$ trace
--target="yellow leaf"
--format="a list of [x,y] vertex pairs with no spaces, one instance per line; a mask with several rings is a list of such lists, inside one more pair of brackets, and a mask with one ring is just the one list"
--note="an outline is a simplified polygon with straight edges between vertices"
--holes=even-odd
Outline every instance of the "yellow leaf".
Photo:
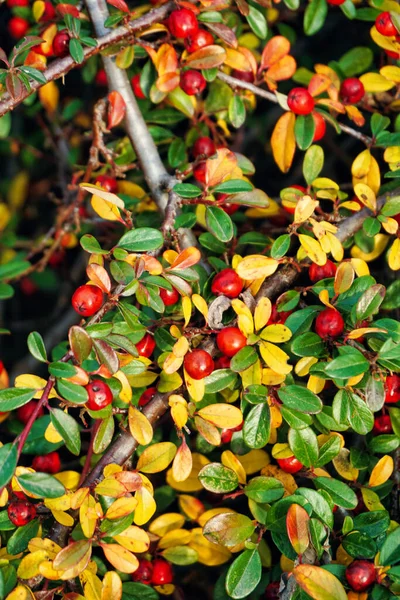
[[153,534],[162,537],[166,535],[169,532],[182,528],[185,522],[185,518],[181,514],[177,513],[164,513],[156,518],[149,526],[149,531]]
[[176,529],[165,534],[160,540],[158,544],[158,549],[164,549],[177,546],[187,545],[190,541],[192,536],[190,531],[183,529]]
[[122,596],[122,582],[120,577],[117,572],[112,571],[108,571],[105,575],[103,579],[101,592],[101,596],[100,600],[121,600]]
[[224,63],[234,69],[238,69],[243,71],[250,72],[252,71],[252,67],[249,61],[245,55],[239,51],[232,48],[226,48],[226,57]]
[[307,383],[307,388],[311,391],[316,394],[319,394],[324,389],[325,385],[325,380],[314,375],[310,375],[309,379]]
[[355,193],[361,202],[372,211],[376,211],[376,196],[372,189],[368,186],[362,183],[359,183],[354,186]]
[[400,238],[396,238],[389,252],[388,261],[389,266],[392,270],[396,271],[400,269]]
[[233,470],[237,474],[239,481],[239,483],[244,485],[246,482],[246,472],[242,464],[238,458],[234,455],[232,451],[227,450],[222,453],[221,457],[221,461],[223,465]]
[[192,455],[190,450],[184,439],[183,439],[181,444],[176,453],[175,457],[173,461],[172,469],[172,473],[175,481],[180,482],[185,481],[189,477],[192,470]]
[[192,306],[191,299],[187,296],[183,296],[182,299],[182,309],[184,317],[184,325],[185,327],[189,324],[191,316],[192,310]]
[[121,385],[121,390],[119,394],[119,398],[124,402],[128,404],[132,398],[132,389],[126,376],[124,372],[119,370],[112,376],[120,381]]
[[260,334],[260,338],[265,341],[268,341],[274,343],[283,343],[287,341],[292,337],[292,333],[290,329],[284,325],[280,324],[272,324],[263,329]]
[[198,414],[205,420],[220,428],[232,429],[241,424],[243,420],[242,412],[234,405],[218,403],[209,405],[199,410]]
[[81,527],[85,537],[90,538],[93,536],[97,523],[97,516],[95,510],[96,502],[92,495],[88,495],[85,499],[81,506],[79,510],[79,515]]
[[198,474],[201,469],[210,462],[205,456],[198,453],[192,453],[193,466],[192,471],[189,478],[182,482],[178,482],[173,478],[172,469],[169,469],[166,476],[167,484],[176,490],[187,493],[191,492],[195,492],[203,490],[203,487],[198,478]]
[[205,509],[203,503],[199,499],[189,495],[185,494],[178,495],[178,502],[180,510],[191,520],[196,521],[203,513]]
[[204,396],[205,390],[205,383],[204,378],[202,379],[196,380],[190,377],[188,373],[184,369],[184,374],[186,386],[188,392],[190,396],[193,401],[198,402],[202,400]]
[[205,179],[207,186],[214,186],[229,178],[241,178],[242,176],[241,170],[237,167],[237,156],[227,148],[222,148],[217,150],[214,156],[210,158],[206,161],[206,172]]
[[382,226],[386,232],[392,235],[396,234],[399,228],[399,225],[395,219],[390,217],[383,217],[384,219],[382,222]]
[[376,73],[366,73],[359,78],[363,84],[366,92],[377,93],[384,92],[389,90],[395,87],[395,82],[391,81],[384,76],[380,74]]
[[126,549],[116,544],[110,544],[100,543],[101,548],[102,548],[106,558],[117,570],[123,573],[132,573],[136,571],[139,565],[137,557]]
[[295,115],[291,112],[285,112],[278,120],[276,124],[270,140],[274,159],[281,171],[285,173],[290,169],[294,156],[296,147],[296,143],[294,131],[295,121],[296,120]]
[[[192,548],[198,553],[198,562],[208,566],[218,566],[223,564],[230,560],[231,556],[231,552],[222,546],[208,541],[203,535],[201,528],[194,528],[192,531],[192,539],[188,546]],[[226,512],[225,508],[224,512]]]
[[57,544],[51,540],[46,538],[32,538],[29,542],[28,547],[29,551],[33,553],[39,550],[42,550],[46,552],[47,556],[51,559],[55,558],[58,552],[60,552],[62,548]]
[[123,497],[114,501],[112,505],[108,509],[104,517],[111,520],[115,519],[119,519],[126,516],[134,511],[137,505],[137,499],[134,497]]
[[148,445],[151,441],[153,437],[153,428],[151,424],[145,415],[139,410],[131,405],[129,408],[128,416],[129,424],[129,429],[132,436],[140,445]]
[[20,585],[14,588],[14,589],[6,598],[6,600],[35,600],[35,596],[34,595],[30,589],[24,586]]
[[105,220],[124,222],[121,218],[119,209],[116,205],[103,199],[97,195],[94,195],[91,200],[91,205],[95,213],[101,218]]
[[243,279],[252,281],[262,277],[267,277],[273,274],[277,269],[279,264],[277,260],[261,255],[249,255],[239,263],[236,269],[237,274]]
[[369,481],[369,485],[372,487],[380,486],[388,480],[392,474],[394,469],[394,462],[392,457],[388,455],[384,455],[378,462],[373,469],[371,473]]
[[300,377],[303,377],[309,374],[309,371],[311,367],[312,366],[318,362],[318,359],[314,357],[302,357],[297,363],[294,369],[295,373]]
[[294,223],[302,223],[308,220],[309,217],[314,213],[315,209],[319,204],[318,200],[313,200],[310,196],[306,195],[299,199],[296,204],[294,216]]
[[92,549],[92,543],[88,540],[79,540],[79,541],[71,543],[58,553],[53,562],[53,568],[58,571],[62,571],[62,575],[61,579],[64,580],[70,579],[76,577],[85,570],[89,562]]
[[174,443],[168,442],[162,442],[153,445],[145,449],[139,458],[136,469],[145,473],[157,473],[167,468],[175,456],[177,449]]
[[[104,189],[99,185],[92,184],[88,183],[83,183],[79,186],[86,191],[105,201],[109,204],[111,204],[119,208],[123,209],[125,205],[123,200],[121,199],[115,194]],[[125,183],[130,183],[129,181]]]
[[336,295],[341,294],[348,290],[351,286],[354,280],[355,274],[353,266],[350,262],[342,262],[338,267],[335,276],[334,287],[334,291]]
[[254,322],[255,330],[257,331],[264,327],[269,320],[272,310],[272,304],[270,299],[266,297],[262,297],[258,302],[254,312]]
[[357,339],[369,333],[377,333],[381,332],[386,333],[388,332],[384,329],[375,327],[366,327],[362,328],[359,328],[354,330],[347,335],[347,339]]
[[[175,373],[182,366],[183,362],[183,356],[180,357],[176,356],[172,351],[166,358],[163,364],[163,370],[166,374],[167,375],[171,375]],[[187,338],[182,338],[185,339]]]
[[381,503],[378,495],[372,490],[368,488],[362,487],[361,492],[363,501],[369,511],[386,510],[384,506]]
[[251,475],[260,471],[264,467],[270,463],[270,458],[268,454],[265,450],[259,449],[254,449],[244,455],[240,456],[240,461],[244,468],[247,475]]
[[310,596],[315,600],[347,600],[347,595],[340,581],[331,573],[323,568],[312,565],[302,564],[293,569],[293,575],[298,585]]
[[188,413],[187,402],[182,396],[173,394],[168,399],[169,406],[171,407],[171,415],[176,425],[181,430],[185,425],[188,419]]
[[266,341],[262,341],[260,345],[260,352],[263,359],[267,366],[277,373],[286,375],[286,374],[290,373],[293,367],[287,363],[289,356],[282,350],[278,347]]
[[264,368],[262,371],[262,383],[265,385],[278,385],[284,382],[286,376],[281,374],[276,373],[276,372],[269,368]]
[[338,455],[332,459],[333,466],[342,478],[351,481],[357,481],[359,470],[352,466],[350,459],[350,451],[342,447]]
[[51,561],[43,561],[39,566],[39,571],[42,576],[49,580],[54,581],[61,579],[62,573],[62,571],[58,571],[53,568],[53,562]]
[[339,190],[339,185],[334,181],[328,178],[324,177],[320,177],[315,179],[312,183],[313,187],[315,187],[319,189],[326,189]]
[[47,552],[44,550],[39,550],[30,554],[29,554],[22,559],[18,567],[17,572],[18,577],[22,579],[29,579],[35,577],[40,573],[39,568],[40,563],[48,559],[49,558]]
[[390,237],[384,234],[379,233],[374,236],[374,247],[372,251],[368,253],[363,252],[359,247],[355,245],[351,248],[350,253],[353,258],[361,259],[366,262],[370,262],[374,260],[383,253],[385,249],[389,242]]
[[272,477],[279,480],[283,485],[285,489],[285,493],[284,496],[288,496],[294,494],[298,486],[297,486],[294,476],[281,470],[277,465],[269,464],[262,469],[261,474],[268,477]]
[[207,303],[203,297],[198,294],[193,294],[191,298],[193,304],[197,309],[203,316],[206,322],[207,322],[208,316],[208,307]]
[[144,524],[151,519],[156,510],[156,504],[154,499],[151,493],[144,486],[135,493],[135,497],[138,503],[134,513],[134,523],[139,526]]
[[45,110],[51,115],[54,113],[58,105],[60,93],[57,84],[53,81],[49,81],[48,83],[40,87],[38,93],[40,101]]
[[194,421],[196,428],[201,436],[210,444],[216,446],[220,445],[221,441],[221,435],[219,430],[214,425],[198,416],[195,416]]
[[51,424],[50,422],[45,431],[44,436],[47,442],[54,443],[56,444],[62,442],[63,440],[62,436],[57,431],[52,423]]
[[342,245],[338,238],[333,234],[331,232],[327,232],[325,237],[326,237],[329,243],[330,249],[330,251],[335,261],[340,262],[343,260],[344,252],[344,250]]
[[135,553],[143,553],[147,551],[150,545],[150,540],[148,534],[142,529],[136,526],[130,526],[121,533],[113,537],[120,545],[129,550]]
[[301,246],[304,250],[308,257],[315,263],[320,266],[326,265],[327,258],[319,242],[313,238],[307,235],[303,234],[299,234],[299,239]]

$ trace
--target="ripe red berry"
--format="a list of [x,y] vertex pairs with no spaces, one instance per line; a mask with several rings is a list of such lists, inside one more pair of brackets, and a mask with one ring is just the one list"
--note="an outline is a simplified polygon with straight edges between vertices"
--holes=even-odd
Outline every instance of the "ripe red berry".
[[132,575],[132,580],[144,584],[149,585],[152,583],[153,571],[153,564],[149,561],[145,559],[140,559],[138,568]]
[[354,591],[359,592],[366,591],[376,580],[376,576],[374,564],[365,560],[354,560],[346,569],[345,574],[347,582]]
[[96,85],[104,87],[108,85],[107,75],[104,69],[101,69],[96,73],[95,80]]
[[116,193],[118,188],[117,181],[116,179],[110,176],[106,175],[101,175],[96,178],[95,183],[95,184],[99,185],[105,190],[112,193]]
[[44,11],[40,18],[39,17],[39,22],[46,22],[51,21],[55,18],[56,14],[55,9],[52,3],[48,1],[44,1]]
[[30,278],[29,277],[25,277],[20,280],[20,288],[22,292],[25,296],[30,296],[34,294],[38,291],[38,287],[34,281]]
[[251,71],[243,71],[234,69],[231,73],[231,76],[241,81],[249,83],[253,83],[254,81],[254,73]]
[[287,102],[288,106],[292,112],[298,115],[306,115],[312,112],[314,108],[314,100],[310,93],[304,88],[298,87],[292,89],[289,93],[287,98]]
[[277,461],[279,466],[284,472],[293,474],[299,471],[303,468],[303,464],[294,456],[292,456],[287,458],[277,459]]
[[180,295],[178,291],[174,288],[171,290],[160,288],[160,296],[165,306],[170,306],[174,305],[179,301],[180,297]]
[[390,13],[387,11],[380,13],[376,19],[375,24],[376,28],[381,35],[390,37],[394,36],[398,34],[397,30],[392,20]]
[[339,337],[343,333],[344,327],[344,322],[343,318],[340,313],[336,310],[332,308],[327,308],[319,313],[316,319],[315,324],[315,331],[322,339],[335,338]]
[[355,104],[359,102],[365,95],[365,91],[364,87],[362,83],[358,78],[352,77],[344,80],[341,85],[340,92],[340,96],[343,103],[348,104]]
[[320,266],[314,263],[309,267],[309,276],[310,280],[314,283],[326,278],[330,278],[334,277],[337,269],[336,265],[332,261],[328,260],[327,261],[324,266]]
[[230,443],[231,440],[234,432],[241,431],[243,427],[244,423],[242,422],[241,424],[234,428],[228,429],[223,429],[221,432],[221,442],[225,444],[226,443]]
[[18,16],[14,16],[9,20],[8,25],[8,31],[11,36],[16,39],[22,38],[27,32],[29,28],[29,22],[23,18]]
[[205,183],[206,173],[206,161],[202,161],[196,165],[193,170],[193,175],[197,181],[201,183]]
[[100,410],[112,403],[113,399],[113,395],[111,390],[109,386],[103,381],[99,379],[95,379],[85,386],[88,393],[88,397],[87,406],[90,410],[95,411]]
[[144,337],[135,345],[140,357],[141,356],[148,358],[151,356],[156,346],[156,343],[153,338],[149,333],[146,333]]
[[131,85],[135,96],[139,99],[145,99],[146,97],[140,85],[140,74],[135,74],[131,79]]
[[312,114],[315,125],[315,130],[313,140],[313,142],[316,142],[320,140],[325,136],[326,130],[326,122],[323,116],[319,112],[315,111],[314,110]]
[[27,501],[19,500],[9,504],[7,511],[9,520],[15,525],[19,527],[26,525],[36,517],[36,506]]
[[22,7],[29,6],[29,0],[7,0],[7,5],[9,8],[18,7]]
[[200,72],[193,69],[188,70],[183,72],[180,77],[180,87],[186,94],[190,96],[195,95],[201,93],[205,89],[206,85],[206,81],[204,77]]
[[175,10],[170,14],[167,25],[170,32],[174,37],[179,38],[186,38],[193,35],[197,32],[198,28],[198,23],[197,18],[195,14],[192,10],[185,8],[180,8],[182,9]]
[[186,354],[184,360],[184,367],[189,376],[193,379],[198,380],[205,378],[213,372],[215,367],[214,362],[210,354],[204,350],[198,348]]
[[208,136],[204,136],[197,139],[193,146],[192,151],[193,156],[196,158],[199,156],[204,155],[205,157],[209,157],[216,153],[216,147],[212,139]]
[[284,324],[287,319],[293,311],[278,311],[277,305],[273,304],[272,308],[271,315],[267,323],[267,325],[276,324]]
[[235,203],[225,202],[226,199],[229,198],[229,194],[225,194],[221,193],[223,194],[217,194],[216,198],[220,206],[226,213],[226,214],[231,215],[235,213],[240,207],[240,205]]
[[344,3],[346,1],[344,0],[327,0],[328,4],[333,5],[340,5]]
[[374,426],[372,432],[374,435],[389,434],[393,432],[392,424],[390,416],[387,414],[383,414],[376,417],[374,421]]
[[72,297],[72,305],[75,311],[82,316],[86,317],[94,315],[101,307],[103,303],[103,292],[98,286],[86,284],[79,287],[74,293]]
[[53,451],[48,454],[40,456],[35,456],[32,462],[32,466],[35,471],[47,473],[51,474],[55,474],[60,471],[61,463],[60,458],[58,452]]
[[246,338],[240,330],[236,327],[226,327],[219,332],[216,339],[219,350],[224,354],[229,357],[233,357],[239,350],[246,346]]
[[277,581],[268,584],[265,591],[265,600],[279,600],[279,591],[280,583]]
[[54,38],[52,46],[54,55],[61,58],[67,56],[69,53],[69,48],[70,36],[67,30],[62,30],[57,33]]
[[230,368],[230,361],[231,361],[230,357],[223,355],[221,356],[215,360],[215,369],[225,369]]
[[166,561],[162,559],[156,559],[153,563],[153,573],[151,583],[154,585],[164,585],[172,583],[173,579],[173,572],[171,564]]
[[390,403],[397,403],[400,399],[400,376],[396,374],[388,375],[385,382],[385,403],[389,404]]
[[[24,424],[27,424],[30,418],[38,403],[37,401],[31,400],[26,404],[22,406],[17,409],[17,416],[18,420]],[[37,418],[41,417],[44,413],[41,407],[38,413]]]
[[186,49],[189,53],[193,53],[202,48],[214,44],[214,39],[211,33],[204,29],[199,28],[196,32],[185,39],[184,44]]
[[241,279],[234,270],[230,268],[226,268],[216,274],[213,280],[211,288],[213,294],[218,295],[224,295],[232,299],[237,298],[243,289],[243,283]]
[[400,50],[399,52],[387,50],[385,50],[386,55],[391,58],[393,58],[397,60],[400,60]]
[[157,388],[155,387],[151,387],[146,390],[142,394],[139,399],[138,405],[142,407],[146,405],[150,402],[157,392]]

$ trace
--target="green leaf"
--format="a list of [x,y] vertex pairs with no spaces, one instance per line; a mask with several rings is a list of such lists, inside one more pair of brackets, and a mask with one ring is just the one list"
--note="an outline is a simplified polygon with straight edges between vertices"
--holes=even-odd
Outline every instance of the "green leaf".
[[247,22],[255,35],[261,39],[266,39],[268,32],[268,27],[266,19],[262,12],[251,5],[249,5],[249,13],[246,17]]
[[131,252],[148,252],[162,247],[163,243],[163,236],[161,232],[155,229],[148,227],[143,227],[131,230],[124,234],[117,245]]
[[[385,203],[382,208],[380,212],[382,215],[389,216],[394,216],[400,213],[400,196],[396,196],[398,197],[392,198]],[[376,113],[374,113],[374,117]]]
[[222,208],[218,207],[211,206],[207,206],[206,211],[206,223],[209,230],[218,240],[223,242],[227,242],[231,240],[233,236],[233,226],[232,221],[230,217]]
[[326,0],[311,0],[311,1],[306,8],[304,16],[304,32],[309,36],[313,35],[319,31],[323,26],[328,12],[328,8]]
[[122,586],[123,592],[122,596],[122,600],[159,600],[160,597],[156,590],[151,587],[151,586],[140,583],[134,582],[124,582]]
[[14,474],[15,470],[17,466],[18,458],[17,445],[8,443],[0,447],[0,487],[3,488],[11,479]]
[[97,430],[94,440],[93,444],[94,454],[100,454],[105,451],[111,442],[112,438],[114,434],[115,427],[113,414],[110,414],[108,418],[105,418],[101,420],[100,426]]
[[62,398],[67,400],[72,403],[80,405],[85,404],[88,400],[88,392],[84,387],[61,379],[57,381],[57,389]]
[[313,414],[321,412],[322,408],[322,402],[318,396],[303,386],[295,385],[289,385],[278,390],[278,396],[287,407],[303,412]]
[[342,544],[346,552],[351,556],[355,558],[365,558],[363,559],[373,558],[377,552],[377,548],[376,544],[372,538],[365,533],[355,531],[350,533],[343,538]]
[[372,430],[374,423],[374,417],[372,412],[361,398],[352,392],[349,396],[349,410],[348,421],[355,432],[361,435],[365,435]]
[[277,260],[281,258],[286,255],[290,247],[291,239],[290,234],[283,234],[276,239],[273,244],[271,250],[271,257]]
[[55,377],[59,377],[68,378],[72,377],[76,375],[76,368],[72,364],[59,361],[57,362],[50,363],[49,368],[49,372]]
[[80,364],[89,357],[92,347],[92,341],[90,337],[86,331],[82,328],[74,325],[70,328],[69,333],[69,341],[72,352],[76,361]]
[[0,117],[0,139],[6,139],[8,136],[11,130],[11,126],[12,122],[11,112],[9,112]]
[[14,290],[12,286],[8,284],[4,283],[0,283],[0,300],[8,299],[14,296]]
[[306,115],[298,115],[296,118],[294,130],[297,145],[301,150],[305,150],[309,148],[312,143],[315,132],[315,123],[312,114]]
[[263,404],[257,404],[251,408],[250,412],[246,416],[243,428],[243,437],[244,441],[250,448],[257,449],[262,448],[267,444],[269,439],[271,422],[270,417],[270,412],[268,404],[264,402]]
[[24,261],[19,259],[16,259],[0,266],[0,279],[5,279],[17,277],[23,273],[32,266],[28,261]]
[[[357,46],[345,53],[338,61],[340,67],[345,77],[353,77],[358,74],[363,73],[371,66],[373,59],[373,53],[370,48],[366,47]],[[372,131],[375,136],[379,132],[379,128],[376,132]]]
[[176,168],[187,160],[185,142],[180,138],[175,138],[168,148],[168,163],[172,168]]
[[305,154],[303,164],[303,174],[306,181],[308,185],[311,185],[313,181],[317,178],[321,171],[323,167],[324,163],[324,152],[321,146],[317,145],[311,145]]
[[230,369],[235,372],[240,372],[244,371],[257,362],[258,358],[257,353],[253,347],[249,346],[246,346],[240,350],[233,356],[230,362]]
[[74,60],[76,63],[81,64],[84,60],[84,53],[82,45],[79,40],[75,38],[71,38],[71,39],[69,43],[69,51],[71,56]]
[[278,480],[272,477],[258,476],[251,479],[249,483],[245,486],[244,491],[245,495],[252,500],[259,503],[270,503],[280,499],[284,493],[284,488],[282,483]]
[[60,409],[55,408],[51,410],[50,416],[52,424],[63,439],[69,451],[74,455],[79,456],[81,447],[81,442],[79,425],[73,417]]
[[311,415],[298,411],[294,409],[291,409],[281,404],[280,409],[282,416],[289,425],[291,427],[295,429],[303,429],[312,424],[313,420]]
[[347,379],[362,374],[369,370],[369,363],[362,353],[353,348],[351,349],[355,351],[348,354],[344,354],[334,359],[326,365],[325,370],[326,375],[333,379]]
[[359,514],[354,517],[354,529],[362,533],[366,533],[373,538],[377,537],[386,532],[390,525],[390,517],[388,512],[383,510],[379,510],[375,511],[371,511]]
[[201,469],[198,476],[201,483],[206,490],[219,494],[231,492],[237,488],[239,482],[237,474],[233,470],[218,463],[210,463]]
[[320,336],[313,332],[307,332],[295,337],[292,342],[291,347],[292,352],[298,356],[305,357],[319,357],[325,353],[325,346]]
[[289,432],[288,439],[289,445],[295,456],[301,463],[308,467],[312,466],[317,462],[319,453],[318,447],[318,443],[316,435],[311,428],[308,427],[303,429],[290,429]]
[[235,513],[223,513],[215,516],[208,520],[203,529],[203,534],[207,539],[213,543],[219,544],[228,548],[244,542],[255,532],[255,526],[251,519],[243,514]]
[[357,321],[361,321],[377,313],[378,313],[380,305],[381,305],[384,299],[386,291],[384,286],[380,284],[375,284],[363,293],[356,305],[356,315]]
[[18,528],[12,535],[9,539],[7,543],[7,552],[11,555],[16,555],[26,550],[30,541],[37,536],[39,529],[40,524],[37,518],[26,525]]
[[108,254],[108,251],[102,250],[100,245],[96,238],[89,234],[85,234],[87,235],[82,236],[80,240],[80,244],[84,250],[89,253],[100,254],[104,255]]
[[37,472],[35,473],[29,473],[18,476],[17,479],[20,485],[29,492],[40,498],[57,498],[65,494],[65,488],[63,484],[54,477],[46,473]]
[[244,102],[241,96],[235,94],[230,100],[228,108],[228,112],[229,120],[236,129],[242,126],[245,121],[246,117],[246,110]]
[[252,191],[253,187],[252,184],[247,181],[240,179],[232,179],[218,185],[213,188],[213,193],[222,193],[231,194],[249,191]]
[[[391,122],[390,118],[379,113],[373,113],[371,117],[370,123],[371,131],[374,137],[375,137],[389,126]],[[373,58],[372,51],[369,49],[364,47],[362,48],[363,54],[367,49],[371,54],[371,63]],[[383,210],[388,203],[385,204],[381,211],[384,215]],[[399,200],[399,211],[400,213],[400,197]],[[366,69],[362,69],[363,72]],[[390,199],[388,202],[390,203]]]
[[341,447],[341,441],[339,436],[331,436],[319,449],[319,457],[316,466],[320,467],[326,464],[339,454]]
[[397,527],[387,536],[380,550],[380,561],[379,561],[382,566],[386,566],[394,564],[400,562],[400,527]]
[[226,591],[231,598],[236,599],[247,598],[251,592],[255,589],[260,581],[262,573],[262,565],[257,547],[251,550],[246,550],[237,557],[230,566],[227,574],[226,583]]
[[202,190],[196,186],[192,184],[186,183],[179,183],[174,186],[173,191],[180,196],[184,198],[196,198],[202,194]]
[[340,5],[340,8],[347,18],[351,20],[355,18],[356,16],[356,8],[352,1],[350,0],[345,0],[345,2],[344,3]]
[[37,332],[31,332],[28,337],[27,344],[28,344],[28,348],[30,352],[34,358],[41,362],[47,362],[47,357],[45,345],[42,336]]
[[302,487],[297,489],[295,493],[304,497],[311,504],[314,514],[331,529],[333,526],[333,516],[332,512],[331,507],[328,502],[323,496],[322,494],[310,488],[304,488]]
[[347,484],[335,479],[327,477],[316,477],[314,481],[317,488],[326,491],[329,495],[334,503],[339,506],[350,510],[355,508],[359,502],[355,493]]
[[363,225],[363,230],[368,237],[373,237],[378,233],[379,233],[381,228],[381,224],[379,220],[375,218],[372,217],[368,217],[364,220]]
[[195,549],[185,545],[181,546],[177,545],[164,549],[161,554],[164,558],[173,564],[183,566],[187,566],[196,563],[198,560],[198,553]]
[[0,390],[0,411],[5,412],[16,409],[26,404],[33,398],[36,393],[36,389],[22,388],[8,388]]

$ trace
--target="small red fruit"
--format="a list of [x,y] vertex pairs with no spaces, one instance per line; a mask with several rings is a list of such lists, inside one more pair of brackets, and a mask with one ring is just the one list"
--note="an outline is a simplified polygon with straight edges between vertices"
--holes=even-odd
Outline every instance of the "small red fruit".
[[94,315],[101,307],[103,303],[103,292],[98,286],[86,284],[79,287],[74,293],[72,297],[72,305],[75,311],[82,316],[86,317]]
[[237,298],[243,289],[243,283],[241,279],[234,270],[230,268],[226,268],[216,274],[213,280],[211,288],[213,294],[218,295],[224,295],[232,299]]
[[396,374],[388,375],[385,382],[385,403],[389,404],[392,403],[397,403],[400,399],[400,376]]
[[279,600],[279,593],[280,583],[277,581],[268,584],[265,591],[265,600]]
[[216,150],[216,146],[211,138],[207,136],[199,137],[194,144],[192,149],[192,153],[195,158],[202,155],[206,157],[209,157],[215,154]]
[[206,85],[206,81],[204,77],[200,72],[193,69],[188,70],[183,72],[180,77],[180,87],[186,94],[190,96],[195,95],[201,93],[205,89]]
[[309,267],[309,277],[312,282],[315,283],[326,278],[331,278],[335,276],[337,269],[336,265],[332,261],[328,260],[327,261],[324,266],[320,266],[314,263]]
[[301,115],[306,115],[312,112],[314,108],[315,103],[313,98],[307,89],[299,87],[292,89],[289,93],[287,99],[287,103],[289,108],[294,114]]
[[380,13],[376,19],[375,24],[376,28],[380,34],[390,37],[395,36],[399,33],[398,32],[392,20],[390,13],[387,11]]
[[343,81],[341,85],[340,92],[340,96],[343,103],[348,104],[356,104],[363,98],[365,94],[365,90],[363,85],[361,81],[357,78],[353,77],[354,78],[348,78]]
[[229,198],[229,194],[225,194],[223,193],[221,194],[217,194],[216,198],[217,198],[218,203],[222,209],[226,214],[231,215],[235,213],[240,207],[240,205],[235,203],[225,202],[226,199]]
[[236,327],[226,327],[219,332],[216,339],[219,350],[228,357],[232,357],[244,347],[246,346],[246,338],[240,330]]
[[135,96],[139,99],[145,99],[146,97],[140,85],[140,74],[135,74],[131,79],[131,85]]
[[391,58],[398,60],[400,60],[400,50],[399,52],[387,50],[385,50],[386,55]]
[[163,302],[165,306],[171,306],[176,304],[179,300],[180,299],[180,295],[178,291],[174,288],[171,290],[160,288],[160,297]]
[[312,114],[315,125],[315,130],[313,140],[313,142],[316,142],[320,140],[325,136],[326,130],[326,123],[324,117],[319,112],[315,111]]
[[322,339],[335,338],[339,337],[343,333],[344,327],[344,321],[342,315],[336,310],[332,308],[327,308],[319,313],[316,319],[315,324],[315,331]]
[[40,456],[35,456],[32,462],[32,466],[35,471],[47,473],[51,474],[55,474],[60,471],[61,463],[60,458],[58,452],[53,451],[48,454]]
[[[37,401],[31,400],[26,404],[22,406],[17,409],[17,416],[18,420],[24,424],[27,424],[38,403]],[[44,413],[41,407],[38,413],[37,418],[41,417]]]
[[249,83],[253,83],[254,81],[254,73],[251,71],[243,71],[235,69],[231,71],[231,76],[241,81]]
[[346,569],[345,574],[347,582],[354,591],[359,592],[365,592],[376,580],[376,576],[374,564],[365,560],[354,560]]
[[230,368],[230,357],[223,355],[221,356],[215,360],[215,369],[225,369]]
[[9,504],[7,511],[9,520],[15,525],[19,527],[26,525],[36,517],[36,506],[27,501],[19,500]]
[[214,39],[211,33],[204,29],[200,28],[191,36],[185,38],[184,44],[186,49],[189,53],[193,53],[202,48],[214,44]]
[[167,24],[169,30],[172,35],[177,38],[187,38],[194,35],[198,29],[198,23],[196,15],[192,10],[185,8],[182,8],[174,11],[170,15]]
[[299,471],[303,468],[303,464],[299,461],[297,459],[295,456],[292,456],[287,458],[277,459],[277,461],[279,466],[284,472],[293,474]]
[[107,75],[104,69],[101,69],[96,73],[95,80],[96,85],[104,87],[108,85]]
[[138,568],[132,575],[132,580],[149,586],[152,582],[153,572],[153,564],[149,561],[145,559],[140,559]]
[[389,434],[393,432],[392,424],[390,416],[387,414],[383,414],[375,418],[374,422],[374,426],[372,432],[374,435]]
[[173,572],[171,564],[166,561],[162,559],[156,559],[153,563],[153,573],[151,583],[154,585],[164,585],[172,583],[173,579]]
[[99,185],[105,190],[112,193],[116,193],[118,188],[117,180],[114,178],[110,176],[106,175],[101,175],[96,178],[95,183]]
[[99,379],[95,379],[85,386],[88,393],[88,400],[86,404],[89,409],[93,411],[101,410],[113,402],[113,395],[111,390],[109,386],[103,381]]
[[56,14],[55,9],[52,3],[48,1],[44,1],[44,11],[39,20],[40,23],[51,21],[55,18]]
[[149,333],[146,333],[144,337],[135,345],[140,357],[141,356],[148,358],[151,356],[156,346],[156,343],[153,338]]
[[146,405],[150,402],[157,392],[157,388],[155,387],[151,387],[146,390],[142,394],[139,399],[138,405],[142,407]]
[[193,169],[193,175],[197,181],[201,183],[205,183],[206,175],[206,161],[202,161],[196,165]]
[[213,372],[215,367],[214,362],[210,354],[204,350],[200,349],[195,349],[185,355],[184,362],[184,367],[189,376],[193,379],[198,380],[205,378]]
[[38,287],[34,281],[30,278],[29,277],[25,277],[20,280],[20,288],[22,292],[25,296],[30,296],[34,294],[38,291]]
[[29,6],[29,0],[7,0],[7,5],[9,8],[18,7],[24,7]]
[[234,432],[241,431],[243,427],[244,423],[242,422],[241,424],[234,428],[230,429],[223,429],[221,432],[221,441],[223,444],[230,443],[231,440]]
[[272,308],[271,315],[267,323],[267,325],[276,324],[284,324],[287,319],[293,311],[278,311],[277,305],[273,304]]
[[18,39],[22,38],[27,32],[29,28],[29,22],[25,19],[21,17],[15,16],[9,20],[8,25],[8,29],[9,33],[13,38]]
[[344,3],[346,1],[344,0],[327,0],[328,4],[333,5],[340,5]]
[[63,30],[58,32],[55,36],[53,40],[53,51],[54,55],[60,58],[67,56],[69,53],[69,43],[71,38],[67,30]]

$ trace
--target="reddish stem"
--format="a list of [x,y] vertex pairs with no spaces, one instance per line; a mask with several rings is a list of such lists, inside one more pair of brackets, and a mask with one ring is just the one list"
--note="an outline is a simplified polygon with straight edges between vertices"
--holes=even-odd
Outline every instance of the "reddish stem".
[[96,419],[93,424],[91,428],[91,434],[89,447],[85,462],[79,482],[77,487],[80,487],[86,478],[89,472],[92,458],[94,450],[94,440],[101,423],[101,419]]
[[22,452],[24,445],[32,427],[41,409],[47,402],[49,398],[49,395],[54,385],[55,381],[54,377],[51,376],[48,381],[44,389],[41,397],[24,428],[24,429],[16,441],[18,440],[18,459]]

